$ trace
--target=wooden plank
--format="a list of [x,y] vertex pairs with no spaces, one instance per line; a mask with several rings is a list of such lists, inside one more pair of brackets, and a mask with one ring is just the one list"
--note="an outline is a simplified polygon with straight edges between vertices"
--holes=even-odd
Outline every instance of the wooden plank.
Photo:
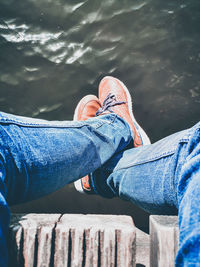
[[124,267],[135,266],[135,239],[136,235],[135,227],[130,216],[106,215],[93,215],[71,214],[59,215],[61,214],[18,214],[11,217],[9,244],[10,266],[20,267],[24,266],[33,267],[46,267],[50,266],[61,267],[66,266],[71,267],[82,266],[86,267],[91,266],[99,266],[103,267],[112,266],[122,266]]
[[150,265],[150,261],[149,257],[150,253],[150,241],[149,234],[146,233],[137,228],[136,229],[136,266],[142,266],[149,267]]
[[10,226],[10,234],[11,238],[9,238],[13,244],[9,244],[10,249],[9,250],[9,266],[26,266],[31,267],[35,266],[40,267],[50,266],[51,255],[52,251],[52,240],[53,230],[58,220],[61,215],[59,214],[24,214],[12,215]]
[[161,216],[153,215],[151,216],[150,217],[150,266],[153,267],[172,267],[174,266],[174,262],[178,248],[178,218],[175,216]]
[[[56,266],[63,266],[67,262],[69,266],[103,266],[134,266],[135,262],[135,229],[131,217],[126,216],[108,215],[96,215],[64,214],[62,217],[56,227],[56,241],[54,262],[56,263]],[[61,246],[64,242],[66,246]]]

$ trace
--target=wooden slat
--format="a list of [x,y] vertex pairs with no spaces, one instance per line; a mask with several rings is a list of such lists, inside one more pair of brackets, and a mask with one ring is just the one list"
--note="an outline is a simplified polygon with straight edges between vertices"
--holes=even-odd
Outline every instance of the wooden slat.
[[36,262],[38,267],[43,266],[50,266],[51,255],[52,249],[52,241],[53,231],[55,224],[59,220],[60,214],[28,214],[26,215],[21,214],[17,215],[13,215],[11,219],[10,228],[10,236],[13,238],[9,238],[12,243],[9,244],[10,252],[9,262],[9,266],[24,266],[31,267],[36,266]]
[[149,234],[146,233],[137,228],[136,229],[136,266],[142,266],[149,267],[150,265],[150,261],[149,257],[150,253],[150,243]]
[[153,267],[173,267],[175,258],[178,248],[178,218],[175,216],[159,216],[154,215],[150,216],[150,266]]
[[71,214],[59,215],[61,214],[28,214],[26,215],[13,215],[11,219],[9,241],[9,266],[21,267],[24,266],[30,267],[34,266],[41,267],[61,267],[66,266],[71,267],[82,266],[86,267],[93,266],[123,266],[121,267],[135,266],[135,228],[133,223],[131,217],[127,216],[107,215],[93,215]]
[[[68,266],[99,266],[115,266],[115,265],[124,267],[129,266],[134,266],[135,262],[135,228],[131,218],[127,216],[107,215],[69,215],[63,215],[56,227],[56,243],[54,263],[55,262],[57,266],[63,266],[67,262],[72,264]],[[60,245],[65,242],[65,247]]]

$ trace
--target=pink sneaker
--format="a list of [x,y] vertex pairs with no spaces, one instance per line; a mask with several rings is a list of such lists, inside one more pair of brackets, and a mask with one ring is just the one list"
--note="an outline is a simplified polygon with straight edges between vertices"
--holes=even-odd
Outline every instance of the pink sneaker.
[[128,123],[133,134],[134,140],[134,147],[151,144],[150,143],[150,141],[147,135],[137,122],[133,114],[132,107],[132,103],[130,94],[126,86],[119,80],[113,77],[109,76],[107,76],[102,79],[99,86],[99,98],[102,107],[98,110],[97,115],[97,116],[105,114],[114,113],[121,117]]
[[[92,95],[87,95],[81,99],[76,108],[74,113],[74,117],[73,120],[76,121],[86,120],[90,118],[95,117],[97,111],[101,106],[99,99],[96,96]],[[91,190],[90,183],[89,174],[73,183],[77,191],[84,193],[93,194],[93,191]]]

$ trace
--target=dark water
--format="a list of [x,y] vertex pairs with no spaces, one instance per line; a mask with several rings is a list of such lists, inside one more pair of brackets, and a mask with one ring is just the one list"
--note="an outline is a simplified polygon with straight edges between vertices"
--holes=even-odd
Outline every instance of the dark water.
[[[123,80],[130,90],[134,100],[134,109],[137,118],[148,132],[153,142],[169,134],[190,126],[200,119],[200,0],[170,0],[166,1],[158,0],[81,0],[23,0],[0,0],[0,110],[7,112],[28,116],[49,119],[72,119],[74,108],[81,97],[89,93],[96,94],[100,79],[105,75],[113,75]],[[66,203],[66,210],[69,208]]]

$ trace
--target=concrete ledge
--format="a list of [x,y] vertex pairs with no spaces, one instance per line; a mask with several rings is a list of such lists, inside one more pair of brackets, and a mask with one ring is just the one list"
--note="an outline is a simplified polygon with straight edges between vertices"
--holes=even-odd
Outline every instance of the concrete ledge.
[[36,267],[54,266],[58,267],[69,266],[118,266],[135,266],[136,242],[136,229],[130,216],[102,215],[62,214],[13,214],[11,220],[9,235],[9,266],[16,267],[21,266]]
[[174,262],[178,248],[178,238],[179,234],[178,229],[178,217],[174,216],[159,216],[154,215],[150,216],[150,266],[153,267],[170,267],[174,266]]
[[176,216],[150,216],[150,236],[135,227],[131,217],[127,216],[109,215],[55,214],[12,214],[8,240],[9,250],[9,267],[53,267],[96,266],[106,266],[127,267],[131,266],[156,267],[156,266],[163,267],[174,266],[174,262],[178,247],[178,220]]
[[149,262],[150,248],[150,244],[149,235],[146,233],[137,228],[136,229],[136,267],[148,267],[150,266]]

